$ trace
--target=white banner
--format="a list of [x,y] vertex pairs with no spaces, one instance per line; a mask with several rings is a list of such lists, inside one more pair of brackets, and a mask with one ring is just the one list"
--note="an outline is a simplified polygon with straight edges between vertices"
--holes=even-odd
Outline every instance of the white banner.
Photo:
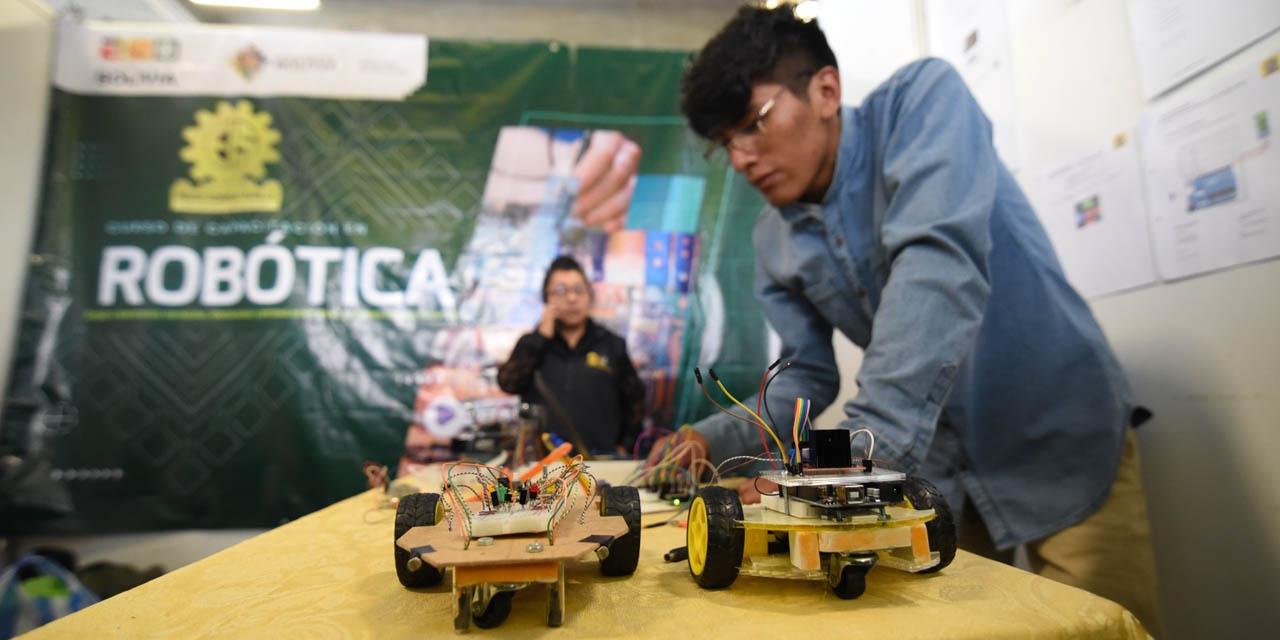
[[287,96],[333,98],[401,100],[426,82],[427,40],[426,35],[361,33],[238,26],[104,23],[62,21],[54,77],[55,86],[68,92],[119,95],[148,95]]

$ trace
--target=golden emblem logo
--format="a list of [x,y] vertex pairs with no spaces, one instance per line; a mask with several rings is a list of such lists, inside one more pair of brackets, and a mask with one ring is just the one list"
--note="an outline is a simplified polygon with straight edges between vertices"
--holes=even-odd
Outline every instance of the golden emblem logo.
[[188,143],[179,153],[181,159],[192,164],[189,173],[191,180],[179,178],[171,185],[169,201],[171,211],[182,213],[219,214],[249,212],[275,212],[281,209],[283,198],[282,186],[276,179],[266,179],[266,164],[278,162],[280,157],[274,146],[280,139],[280,133],[271,127],[272,119],[268,112],[255,112],[250,101],[240,100],[233,106],[225,101],[219,101],[214,112],[202,109],[195,113],[196,126],[183,128],[182,137]]
[[586,355],[586,362],[587,366],[607,372],[611,372],[608,362],[608,359],[594,351],[589,351]]

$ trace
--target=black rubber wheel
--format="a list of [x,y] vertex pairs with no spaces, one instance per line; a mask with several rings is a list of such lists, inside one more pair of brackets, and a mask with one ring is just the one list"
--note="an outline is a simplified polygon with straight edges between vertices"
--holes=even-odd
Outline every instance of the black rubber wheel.
[[607,576],[624,576],[633,574],[637,568],[641,541],[641,508],[639,492],[637,488],[629,486],[606,487],[602,497],[601,516],[624,516],[629,532],[613,539],[608,545],[608,554],[601,562],[601,573]]
[[728,587],[736,580],[743,555],[745,531],[739,524],[743,517],[742,505],[736,492],[723,487],[709,486],[699,491],[690,508],[687,532],[688,562],[691,575],[702,588],[712,589]]
[[832,587],[837,596],[847,600],[856,599],[864,593],[866,588],[866,576],[872,566],[866,565],[856,565],[852,564],[842,568],[840,581]]
[[487,629],[497,627],[509,617],[511,610],[511,604],[515,591],[501,591],[492,595],[484,612],[479,614],[473,614],[472,622],[478,627]]
[[[393,543],[411,529],[418,526],[430,526],[435,525],[440,496],[434,493],[417,493],[404,496],[399,501],[395,518]],[[425,561],[419,571],[411,571],[407,566],[411,555],[397,544],[393,544],[396,574],[401,584],[409,588],[439,585],[443,576],[439,570]]]
[[909,476],[904,485],[904,492],[908,501],[914,509],[934,509],[936,517],[926,523],[930,549],[939,552],[940,560],[938,564],[917,573],[931,573],[939,571],[949,565],[954,558],[957,544],[957,537],[954,519],[945,498],[937,488],[928,481],[920,477]]

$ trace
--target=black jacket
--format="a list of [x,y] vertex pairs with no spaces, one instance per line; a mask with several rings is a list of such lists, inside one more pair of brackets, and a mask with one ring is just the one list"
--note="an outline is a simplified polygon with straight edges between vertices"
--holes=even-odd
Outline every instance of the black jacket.
[[[553,404],[558,404],[591,451],[613,451],[619,446],[629,450],[640,432],[645,409],[645,392],[627,352],[624,339],[588,318],[586,331],[576,347],[571,351],[559,333],[550,340],[535,331],[521,337],[507,362],[498,371],[498,383],[505,392],[520,395],[524,402],[543,406],[547,420],[546,429],[570,441],[572,431],[565,427],[563,417]],[[540,373],[554,403],[543,398],[534,380],[534,373]]]

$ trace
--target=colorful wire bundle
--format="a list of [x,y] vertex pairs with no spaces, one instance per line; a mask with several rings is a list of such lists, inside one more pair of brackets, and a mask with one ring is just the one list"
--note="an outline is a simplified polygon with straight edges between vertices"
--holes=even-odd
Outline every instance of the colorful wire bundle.
[[772,416],[768,401],[768,395],[770,386],[775,379],[795,363],[792,361],[787,361],[780,366],[768,379],[762,387],[760,392],[763,400],[763,405],[765,413],[768,417],[771,424],[776,425],[778,424],[777,420]]
[[[760,434],[761,440],[766,456],[771,455],[768,448],[767,442],[764,437],[764,431],[761,427],[762,423],[736,414],[730,411],[721,405],[711,396],[703,382],[702,376],[699,368],[695,367],[694,370],[695,378],[700,389],[711,404],[720,411],[734,418],[751,424],[757,428]],[[771,459],[770,464],[772,468],[776,469]]]
[[[497,509],[500,505],[491,504],[490,495],[498,491],[501,477],[510,477],[503,469],[471,462],[456,462],[443,465],[441,469],[441,491],[449,510],[450,523],[456,515],[464,541],[464,549],[468,549],[472,538],[473,525],[472,520],[475,515],[467,503],[471,501],[479,501],[481,512]],[[547,479],[540,488],[543,495],[550,497],[550,515],[547,528],[548,543],[554,544],[554,530],[564,516],[572,512],[576,505],[577,495],[576,487],[580,486],[587,499],[582,512],[583,519],[598,490],[598,482],[585,468],[585,464],[580,454],[564,464],[547,470]],[[470,491],[474,497],[469,500],[462,493],[463,488]],[[473,484],[479,484],[478,490]]]
[[[671,438],[665,442],[656,463],[646,468],[639,469],[624,481],[624,484],[666,484],[678,487],[686,485],[691,488],[696,488],[698,479],[702,477],[703,467],[714,472],[714,469],[706,459],[707,452],[698,441],[683,438],[692,429],[686,424]],[[687,470],[682,462],[691,453],[693,461]]]
[[581,485],[588,498],[581,514],[584,519],[586,510],[594,499],[598,486],[596,479],[586,471],[582,456],[578,454],[567,465],[555,468],[559,473],[551,478],[543,485],[542,490],[553,492],[554,499],[551,505],[551,516],[548,521],[547,530],[548,544],[554,544],[554,530],[564,516],[571,512],[576,504],[577,492],[573,490],[583,480],[587,481]]
[[[771,427],[757,414],[731,394],[715,373],[713,369],[708,369],[709,374],[723,393],[733,402],[751,415],[760,426],[767,431],[778,447],[780,455],[785,459],[786,455],[786,449],[782,444],[780,439]],[[770,455],[766,444],[765,451],[766,455]],[[695,375],[697,371],[695,368]]]
[[464,538],[464,549],[470,546],[472,524],[471,520],[473,515],[466,504],[466,499],[461,495],[460,485],[454,479],[454,472],[460,467],[472,468],[477,470],[462,472],[467,475],[475,475],[480,481],[481,489],[478,493],[483,507],[488,492],[486,488],[485,478],[481,471],[488,475],[495,486],[500,470],[476,463],[462,462],[456,462],[441,466],[442,492],[450,509],[451,513],[457,516],[462,534]]
[[794,414],[793,429],[794,462],[798,467],[801,463],[800,443],[801,441],[801,427],[804,426],[807,433],[810,426],[809,421],[810,401],[805,398],[797,398]]
[[[761,378],[757,396],[757,402],[756,413],[760,414],[762,401],[764,401],[767,382],[771,380],[769,373],[780,364],[781,359],[777,359],[767,367]],[[768,445],[762,429],[758,429],[763,449],[767,454],[768,450]],[[771,468],[777,469],[771,459],[770,461]],[[776,424],[771,415],[770,416],[770,422]],[[767,408],[767,401],[764,406]]]

